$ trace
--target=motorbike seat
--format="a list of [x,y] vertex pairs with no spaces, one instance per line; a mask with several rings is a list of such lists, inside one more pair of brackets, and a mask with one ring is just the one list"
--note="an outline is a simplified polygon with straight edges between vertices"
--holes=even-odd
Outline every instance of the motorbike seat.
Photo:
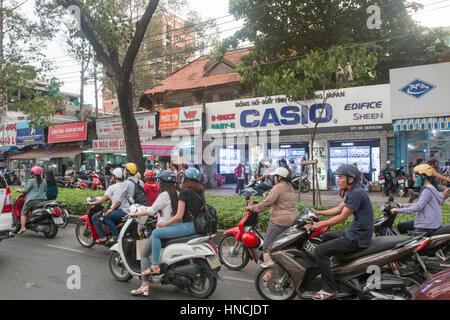
[[194,234],[192,235],[175,238],[167,239],[162,240],[162,248],[163,248],[169,245],[179,243],[185,243],[193,239],[197,238],[204,237],[204,235],[198,234]]
[[44,208],[54,203],[55,204],[56,204],[58,203],[54,200],[42,200],[42,202],[40,202],[33,207],[33,209]]
[[394,248],[398,244],[406,241],[412,238],[406,235],[401,235],[399,236],[383,236],[372,239],[371,244],[368,248],[365,248],[356,252],[343,256],[336,256],[337,259],[342,262],[348,262],[357,258],[370,255],[387,249]]
[[444,225],[443,225],[438,229],[434,231],[431,235],[433,236],[438,235],[450,233],[450,224],[446,224]]

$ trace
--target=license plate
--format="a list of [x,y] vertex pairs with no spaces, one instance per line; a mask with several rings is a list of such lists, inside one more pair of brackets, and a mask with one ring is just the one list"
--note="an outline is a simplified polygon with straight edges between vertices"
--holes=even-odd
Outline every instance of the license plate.
[[402,179],[401,179],[397,181],[399,182],[397,183],[404,183],[406,181]]
[[213,255],[215,256],[209,256],[208,255],[207,260],[210,266],[213,270],[221,266],[221,263],[219,258],[218,255]]
[[385,180],[379,180],[380,185],[381,184],[384,184],[385,182]]
[[63,223],[63,219],[60,217],[53,217],[53,220],[56,225],[62,225]]

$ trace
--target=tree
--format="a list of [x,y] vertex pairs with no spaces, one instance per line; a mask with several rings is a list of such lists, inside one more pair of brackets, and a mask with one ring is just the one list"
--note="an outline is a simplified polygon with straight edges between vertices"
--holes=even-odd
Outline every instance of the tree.
[[9,109],[19,110],[28,115],[31,126],[45,127],[50,124],[50,119],[55,113],[55,104],[59,104],[62,98],[49,95],[35,90],[34,80],[42,73],[51,69],[51,65],[40,52],[42,42],[52,37],[52,29],[42,23],[30,21],[20,10],[24,2],[0,0],[0,94],[2,119]]
[[[143,172],[145,165],[140,142],[138,129],[132,106],[133,93],[130,78],[134,63],[149,23],[159,3],[159,0],[152,0],[148,2],[142,15],[135,21],[131,21],[122,9],[125,1],[107,0],[100,2],[93,0],[56,0],[50,1],[36,0],[37,4],[40,8],[41,16],[54,17],[54,21],[46,20],[54,25],[64,16],[63,9],[69,7],[74,11],[82,32],[94,50],[99,61],[103,66],[107,75],[111,78],[118,96],[120,114],[123,125],[128,161],[136,163],[139,169]],[[120,60],[121,49],[126,53]]]

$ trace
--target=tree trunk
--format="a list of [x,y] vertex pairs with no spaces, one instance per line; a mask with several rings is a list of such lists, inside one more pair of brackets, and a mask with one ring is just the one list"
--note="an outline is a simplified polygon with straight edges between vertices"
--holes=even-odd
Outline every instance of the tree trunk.
[[128,162],[132,162],[136,164],[142,175],[145,170],[145,163],[142,151],[137,123],[132,108],[132,90],[131,81],[122,79],[115,81],[116,90],[118,97],[119,106],[123,127],[125,141],[127,154],[128,158]]

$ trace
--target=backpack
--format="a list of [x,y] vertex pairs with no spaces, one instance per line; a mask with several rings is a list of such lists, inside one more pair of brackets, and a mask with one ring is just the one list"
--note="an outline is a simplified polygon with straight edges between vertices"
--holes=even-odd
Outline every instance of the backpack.
[[128,180],[132,181],[135,185],[135,188],[133,198],[135,203],[142,205],[147,205],[148,201],[145,191],[141,185],[140,185],[138,181],[137,184],[134,180],[130,179]]
[[200,234],[205,235],[211,236],[217,232],[218,220],[217,212],[214,207],[206,203],[204,195],[202,199],[197,193],[190,189],[203,203],[197,216],[192,215],[194,221],[196,232]]

